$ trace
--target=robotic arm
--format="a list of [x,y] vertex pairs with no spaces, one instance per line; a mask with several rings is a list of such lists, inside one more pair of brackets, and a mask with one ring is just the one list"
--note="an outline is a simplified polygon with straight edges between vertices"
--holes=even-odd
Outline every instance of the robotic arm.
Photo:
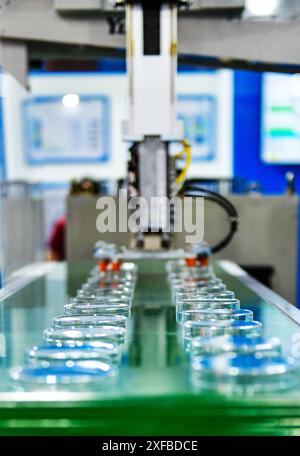
[[168,206],[158,202],[156,208],[153,197],[168,198],[172,197],[176,191],[175,186],[176,175],[174,171],[173,162],[170,158],[169,150],[171,141],[180,141],[183,136],[183,126],[176,118],[176,94],[177,52],[177,5],[182,2],[166,0],[136,1],[126,1],[127,64],[128,71],[129,117],[124,123],[123,128],[124,139],[132,143],[128,179],[129,197],[138,196],[145,198],[148,204],[152,204],[151,216],[141,220],[141,230],[138,235],[137,246],[144,247],[146,238],[154,233],[159,240],[157,248],[168,247],[170,242],[170,234],[163,231],[169,221]]
[[[139,233],[136,238],[136,247],[153,249],[147,241],[155,236],[154,249],[171,248],[172,223],[175,219],[167,200],[175,196],[184,182],[188,165],[191,160],[190,146],[183,138],[183,124],[177,120],[176,99],[177,55],[177,12],[179,6],[189,6],[191,1],[161,0],[128,0],[120,2],[126,5],[127,61],[128,74],[129,112],[128,120],[124,121],[123,129],[124,139],[131,142],[128,181],[129,198],[143,197],[151,208],[151,212],[141,216]],[[186,196],[205,197],[225,208],[229,215],[230,227],[229,235],[218,245],[216,251],[224,247],[231,239],[238,226],[238,216],[231,203],[219,195],[208,194],[202,188],[200,194],[187,193],[185,188]],[[176,177],[175,160],[186,154],[186,166],[180,175]],[[170,154],[170,142],[182,142],[184,149],[173,158]]]

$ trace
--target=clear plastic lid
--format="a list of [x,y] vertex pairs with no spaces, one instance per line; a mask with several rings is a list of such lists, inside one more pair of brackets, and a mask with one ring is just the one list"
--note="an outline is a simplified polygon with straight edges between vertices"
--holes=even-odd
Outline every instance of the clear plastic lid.
[[260,336],[262,329],[262,323],[255,321],[249,321],[213,320],[194,320],[185,322],[183,326],[183,332],[184,338],[188,340],[197,337],[208,337],[226,335],[242,335],[246,336],[249,335],[253,335]]
[[235,298],[233,299],[229,299],[216,296],[207,297],[206,295],[200,295],[200,296],[196,298],[192,298],[184,300],[178,300],[178,304],[180,303],[184,303],[189,304],[189,303],[193,304],[193,302],[204,303],[208,303],[213,306],[216,304],[228,303],[232,303],[237,307],[235,308],[239,308],[240,304],[239,300]]
[[180,264],[178,268],[176,267],[167,272],[169,272],[169,276],[184,275],[195,276],[197,277],[208,274],[214,274],[213,267],[210,265],[206,265],[204,266],[198,265],[190,267],[185,264]]
[[74,366],[38,366],[32,365],[13,368],[10,373],[12,380],[24,387],[39,387],[43,388],[49,386],[66,386],[93,385],[95,388],[114,385],[118,377],[118,369],[104,362],[90,360],[88,361],[82,361]]
[[184,268],[186,267],[186,263],[184,259],[180,259],[176,260],[170,260],[166,262],[166,270],[167,272],[180,271]]
[[127,273],[134,274],[136,275],[138,271],[138,267],[136,263],[127,261],[126,261],[121,264],[121,271]]
[[238,354],[257,354],[257,356],[279,356],[282,351],[282,345],[280,339],[276,338],[265,338],[258,336],[250,337],[252,336],[230,336],[207,337],[197,337],[192,339],[190,346],[190,350],[191,356],[213,356],[232,352]]
[[214,277],[216,277],[211,266],[207,266],[209,267],[197,268],[187,268],[179,272],[170,272],[168,275],[169,280],[171,284],[176,283],[178,279],[179,280],[183,280],[183,282],[199,282],[211,280],[216,278]]
[[184,271],[180,273],[172,273],[168,275],[168,281],[172,287],[180,285],[185,286],[197,286],[201,287],[205,283],[216,280],[216,277],[214,273],[210,271],[206,272],[202,271],[196,274],[191,273],[191,271]]
[[[93,294],[88,295],[90,296],[83,296],[71,297],[70,300],[70,304],[95,304],[96,302],[95,298]],[[109,298],[106,296],[100,296],[97,301],[97,304],[103,304],[107,303]]]
[[89,278],[88,280],[97,281],[107,281],[117,283],[124,283],[122,284],[128,283],[135,284],[137,276],[135,272],[131,272],[122,270],[118,272],[111,271],[97,272],[96,274],[92,274]]
[[64,307],[65,315],[88,315],[92,316],[103,315],[121,315],[126,317],[130,317],[130,306],[127,304],[117,304],[119,305],[111,304],[66,304]]
[[81,287],[83,288],[93,290],[105,288],[120,289],[124,287],[128,289],[133,290],[135,286],[135,282],[123,279],[117,278],[114,279],[110,277],[92,277],[87,279],[86,283]]
[[[201,292],[203,291],[199,292],[196,288],[192,291],[182,292],[176,293],[176,297],[175,299],[176,303],[179,302],[179,303],[183,301],[192,299],[203,300],[203,299],[208,300],[220,299],[223,300],[231,300],[235,299],[235,293],[231,291],[227,291],[227,290],[223,292],[212,294]],[[206,290],[206,288],[203,289]]]
[[74,304],[78,305],[85,304],[94,304],[98,305],[107,304],[121,304],[123,303],[129,306],[131,306],[132,302],[131,297],[127,296],[121,296],[123,297],[115,296],[111,295],[113,296],[105,295],[107,296],[99,296],[95,297],[95,296],[91,298],[86,296],[82,296],[78,297],[70,298],[70,304]]
[[205,297],[209,299],[216,298],[222,300],[230,300],[235,299],[235,294],[233,291],[227,290],[226,291],[218,293],[214,293],[213,295],[209,293],[201,293],[201,297]]
[[209,285],[205,287],[200,288],[201,295],[202,294],[208,294],[213,295],[223,293],[227,291],[227,287],[224,283],[220,284]]
[[210,309],[188,310],[184,311],[180,314],[181,322],[184,323],[187,321],[198,320],[236,320],[253,321],[253,313],[251,310],[245,309],[234,310],[230,309],[220,309]]
[[82,289],[77,291],[77,298],[83,298],[81,297],[93,299],[103,296],[109,296],[122,298],[123,296],[128,297],[132,297],[132,290],[129,289],[125,287],[116,289],[107,287],[105,288],[99,288],[95,290],[92,293],[91,291]]
[[125,340],[125,336],[126,332],[124,328],[112,326],[103,326],[101,327],[93,328],[69,329],[71,328],[63,329],[59,329],[51,327],[45,330],[43,334],[44,340],[50,344],[55,344],[60,343],[64,345],[71,345],[75,342],[81,342],[87,345],[89,342],[96,341],[119,344],[123,344]]
[[[81,287],[79,290],[80,291],[88,293],[92,293],[97,291],[99,289],[110,289],[116,291],[121,291],[124,285],[124,284],[117,282],[119,283],[114,283],[103,281],[105,282],[100,282],[97,280],[92,279],[88,279]],[[132,290],[133,286],[130,286],[129,289]]]
[[34,346],[25,351],[25,361],[30,364],[41,364],[45,366],[50,365],[66,365],[71,366],[79,362],[89,360],[96,360],[109,363],[110,364],[119,364],[121,355],[120,346],[116,344],[104,342],[98,342],[98,347],[94,347],[87,345],[83,345],[80,347],[72,346],[74,347],[57,345],[44,345]]
[[186,283],[182,281],[178,282],[173,282],[171,287],[172,297],[173,301],[175,301],[177,296],[181,293],[193,294],[197,295],[200,294],[200,295],[204,293],[204,291],[208,285],[217,285],[222,284],[222,280],[217,278],[212,280],[199,282],[190,282]]
[[[76,297],[89,297],[102,296],[106,295],[101,294],[101,290],[111,290],[112,294],[116,293],[117,295],[121,293],[122,293],[122,287],[110,287],[106,284],[102,287],[98,288],[98,284],[94,284],[84,283],[78,291]],[[127,287],[126,286],[126,292],[124,295],[132,298],[134,293],[134,288],[131,288],[129,292]]]
[[260,392],[266,393],[291,388],[300,383],[299,368],[299,363],[291,357],[285,358],[281,356],[262,356],[254,354],[229,354],[200,358],[194,358],[192,364],[191,379],[194,386],[217,391],[217,392],[233,394],[254,394]]
[[183,311],[190,310],[213,309],[240,310],[240,301],[236,299],[230,299],[232,300],[226,299],[219,300],[213,299],[190,299],[188,300],[184,300],[177,303],[176,310],[176,318],[179,323],[181,320],[181,315]]
[[81,328],[85,327],[109,326],[117,326],[125,328],[127,319],[125,316],[119,315],[101,315],[97,316],[89,315],[74,315],[72,316],[65,315],[61,316],[56,316],[53,320],[52,326],[58,328]]
[[195,289],[200,289],[209,285],[216,285],[221,284],[223,283],[221,279],[217,277],[215,277],[210,280],[206,281],[198,282],[192,280],[187,282],[183,279],[174,280],[172,284],[172,287],[174,291],[183,291]]

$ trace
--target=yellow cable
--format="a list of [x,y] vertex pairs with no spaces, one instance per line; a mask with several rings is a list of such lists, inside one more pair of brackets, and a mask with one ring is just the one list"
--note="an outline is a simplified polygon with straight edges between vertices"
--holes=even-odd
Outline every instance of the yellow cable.
[[185,179],[188,170],[191,163],[192,157],[191,147],[187,140],[183,139],[185,140],[182,140],[183,150],[177,153],[174,157],[176,159],[180,158],[184,155],[186,155],[186,161],[183,169],[180,174],[176,179],[176,184],[181,188]]

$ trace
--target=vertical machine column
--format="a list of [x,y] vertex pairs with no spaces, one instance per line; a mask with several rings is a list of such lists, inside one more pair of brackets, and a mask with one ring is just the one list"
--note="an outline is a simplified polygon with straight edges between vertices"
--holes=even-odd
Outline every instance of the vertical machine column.
[[168,203],[155,202],[152,197],[170,197],[174,188],[174,176],[169,159],[169,145],[171,141],[181,140],[183,128],[176,116],[176,95],[175,84],[177,68],[177,9],[176,2],[160,0],[148,1],[128,2],[126,10],[128,89],[129,96],[128,109],[128,117],[123,126],[124,139],[131,142],[131,156],[129,164],[129,197],[136,196],[141,196],[146,199],[152,210],[141,219],[141,230],[138,236],[138,246],[145,247],[145,239],[154,232],[159,233],[160,242],[158,248],[169,246],[169,234],[164,231],[169,225]]

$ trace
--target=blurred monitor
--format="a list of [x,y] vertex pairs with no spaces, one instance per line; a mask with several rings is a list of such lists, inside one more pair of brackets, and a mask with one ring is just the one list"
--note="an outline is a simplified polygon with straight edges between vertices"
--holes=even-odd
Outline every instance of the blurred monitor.
[[52,164],[105,162],[109,160],[109,137],[110,119],[109,98],[105,96],[92,96],[72,94],[61,96],[41,96],[29,97],[23,101],[24,131],[24,137],[26,160],[28,164],[37,164],[48,163]]
[[262,80],[262,115],[261,138],[261,156],[263,161],[270,164],[300,164],[300,74],[284,74],[264,73]]
[[177,108],[178,114],[178,119],[183,122],[184,136],[188,141],[192,147],[192,158],[193,162],[213,161],[216,156],[216,133],[217,129],[216,112],[216,98],[211,95],[205,95],[189,94],[187,95],[179,95]]

